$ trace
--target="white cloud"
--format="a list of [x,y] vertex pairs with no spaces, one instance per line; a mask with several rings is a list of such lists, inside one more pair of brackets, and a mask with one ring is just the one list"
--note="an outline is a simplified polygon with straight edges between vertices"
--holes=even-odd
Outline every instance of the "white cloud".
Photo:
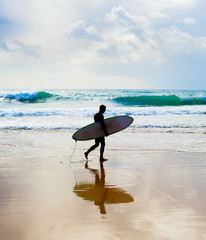
[[168,11],[167,12],[175,11],[178,9],[185,11],[185,10],[190,9],[197,3],[197,0],[152,0],[154,1],[148,0],[131,0],[123,1],[123,0],[116,4],[122,5],[127,10],[137,14],[142,14],[145,16],[151,16],[152,13],[158,15],[158,13],[160,13],[164,15],[168,15],[164,12]]
[[86,27],[84,22],[81,20],[80,20],[75,23],[73,23],[69,26],[66,34],[68,38],[73,38],[84,39],[97,41],[101,40],[100,36],[99,36],[95,27],[96,26],[92,26]]
[[[79,53],[79,64],[88,64],[88,62],[93,62],[113,64],[119,63],[130,64],[131,62],[142,63],[152,62],[154,64],[160,64],[167,61],[174,56],[182,56],[198,52],[204,49],[205,41],[203,38],[193,37],[188,33],[175,26],[171,26],[154,30],[150,24],[149,15],[148,18],[133,14],[127,11],[122,7],[114,7],[110,12],[105,14],[105,18],[99,19],[97,26],[87,27],[81,20],[71,25],[68,36],[77,38],[76,45],[79,50],[78,38],[80,42],[85,39],[99,40],[99,44],[90,42],[89,45],[90,53],[87,55],[82,52],[84,54]],[[157,15],[157,19],[161,21],[164,19],[168,19],[167,15]],[[78,58],[76,58],[75,64],[78,64]],[[185,22],[189,22],[188,18]],[[88,31],[91,27],[92,31]]]
[[194,37],[189,34],[189,33],[181,31],[178,27],[173,26],[169,28],[164,28],[154,33],[153,37],[156,43],[155,47],[158,52],[160,52],[169,58],[171,56],[182,56],[190,54],[195,54],[202,51],[205,41],[205,37]]
[[[81,48],[79,42],[90,39],[99,41],[99,43],[93,42],[90,41],[88,47],[90,50],[87,56],[84,54],[85,44],[84,47],[83,52],[79,53],[79,63],[80,63],[92,61],[101,63],[106,62],[110,64],[117,63],[123,63],[127,64],[128,62],[133,61],[138,62],[142,57],[143,52],[148,52],[148,47],[145,39],[147,30],[149,27],[149,20],[145,17],[138,15],[131,14],[122,7],[115,7],[108,13],[106,13],[104,18],[98,22],[98,26],[93,26],[93,31],[89,32],[90,27],[86,27],[83,21],[79,21],[70,25],[67,34],[67,38],[76,38],[74,44],[78,50]],[[75,63],[78,64],[78,61],[76,57]],[[90,58],[95,56],[95,59]]]
[[121,7],[116,7],[112,8],[111,12],[106,14],[104,19],[106,23],[115,23],[128,25],[130,27],[134,26],[138,28],[145,28],[149,26],[150,24],[149,20],[144,16],[131,14],[122,7],[120,6]]
[[16,70],[20,65],[25,65],[30,63],[33,64],[35,60],[36,61],[39,61],[40,59],[40,55],[41,51],[40,46],[31,44],[25,44],[25,43],[18,40],[17,40],[13,42],[4,43],[6,42],[0,42],[0,62],[1,66],[5,66],[13,68],[13,66],[16,66]]
[[34,58],[39,58],[40,56],[40,46],[36,45],[29,45],[22,42],[18,40],[16,40],[15,43],[18,47],[18,50],[29,56],[36,57]]
[[185,7],[193,5],[196,1],[197,0],[157,0],[157,2],[165,7],[168,5],[168,6],[173,7]]
[[99,56],[105,58],[103,57],[108,58],[114,58],[118,57],[118,52],[117,45],[113,45],[115,44],[111,45],[110,45],[106,48],[102,48],[98,50],[98,52]]
[[0,40],[0,49],[5,50],[3,51],[8,51],[9,49],[6,43],[5,42],[1,42]]
[[141,56],[134,52],[133,51],[130,55],[131,59],[136,62],[140,62],[141,60]]
[[196,24],[196,19],[192,18],[186,18],[182,19],[182,22],[187,25],[191,25]]
[[162,21],[167,20],[165,19],[170,19],[170,17],[166,14],[156,11],[157,12],[153,11],[150,13],[150,17],[153,19],[156,19]]

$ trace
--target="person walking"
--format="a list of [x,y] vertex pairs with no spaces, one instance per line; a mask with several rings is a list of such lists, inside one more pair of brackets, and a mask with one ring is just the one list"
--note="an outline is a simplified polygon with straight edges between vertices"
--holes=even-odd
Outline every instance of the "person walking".
[[[105,145],[105,137],[101,137],[96,139],[95,140],[95,144],[88,149],[84,154],[86,159],[88,160],[88,157],[89,153],[95,149],[101,144],[100,149],[100,163],[101,163],[108,160],[103,157],[104,153]],[[104,122],[104,117],[103,115],[106,110],[106,106],[105,105],[101,105],[99,108],[99,112],[94,115],[94,122],[100,122],[103,129],[105,133],[105,136],[108,136],[108,132],[106,126]]]

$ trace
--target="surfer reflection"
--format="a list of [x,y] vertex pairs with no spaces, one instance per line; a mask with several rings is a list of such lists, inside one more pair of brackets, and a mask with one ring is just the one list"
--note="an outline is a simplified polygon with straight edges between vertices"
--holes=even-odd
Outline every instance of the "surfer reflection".
[[[95,149],[101,144],[100,151],[100,163],[109,160],[103,157],[104,153],[105,145],[105,137],[101,137],[96,139],[95,140],[95,144],[88,149],[89,150],[84,153],[86,159],[88,160],[88,157],[89,153]],[[106,110],[106,106],[105,105],[101,105],[99,108],[99,112],[94,115],[94,122],[100,122],[103,129],[105,133],[105,136],[109,136],[108,135],[107,129],[104,122],[104,117],[103,115]]]
[[95,180],[94,184],[89,183],[85,182],[80,184],[76,184],[73,190],[74,193],[78,196],[86,200],[94,202],[95,205],[99,207],[99,210],[101,214],[106,214],[106,211],[105,204],[116,204],[133,202],[134,201],[132,196],[121,189],[110,185],[106,185],[105,182],[105,171],[102,163],[100,170],[100,171],[96,169],[90,168],[88,167],[88,163],[87,161],[84,168],[88,170],[95,176]]

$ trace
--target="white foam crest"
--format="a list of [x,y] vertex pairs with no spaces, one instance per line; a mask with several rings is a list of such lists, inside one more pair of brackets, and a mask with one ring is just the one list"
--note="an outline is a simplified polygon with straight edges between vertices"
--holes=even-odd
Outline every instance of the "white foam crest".
[[19,108],[11,109],[7,108],[9,109],[4,109],[0,110],[0,117],[23,117],[28,116],[32,117],[43,116],[55,116],[59,115],[64,116],[76,116],[89,117],[94,115],[94,110],[76,109],[70,108],[66,109],[61,109],[43,108],[33,108],[35,109],[27,108],[23,108],[25,109]]
[[19,92],[15,93],[8,93],[0,94],[0,98],[7,98],[12,99],[25,100],[29,100],[33,99],[37,97],[37,94],[34,92]]
[[128,107],[116,108],[108,109],[106,113],[106,117],[108,115],[124,115],[139,116],[143,116],[162,115],[179,115],[198,114],[206,114],[206,107],[204,106],[183,106],[179,107]]
[[[106,114],[105,112],[105,117],[115,116],[120,115],[143,116],[162,115],[178,115],[201,114],[206,114],[206,106],[187,106],[185,107],[143,107],[145,108],[139,107],[126,107],[118,108],[114,107],[108,108]],[[97,109],[93,108],[69,108],[32,108],[5,108],[0,110],[0,117],[10,117],[39,116],[55,116],[57,115],[66,116],[93,117]]]

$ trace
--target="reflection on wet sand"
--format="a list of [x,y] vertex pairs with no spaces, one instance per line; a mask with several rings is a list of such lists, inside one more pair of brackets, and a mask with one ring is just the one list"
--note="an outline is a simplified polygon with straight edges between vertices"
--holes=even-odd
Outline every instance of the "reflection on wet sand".
[[88,166],[88,162],[86,162],[85,167],[85,169],[89,170],[94,176],[95,177],[94,184],[93,184],[86,182],[80,184],[76,184],[73,190],[74,193],[85,200],[94,202],[95,205],[98,206],[101,214],[106,214],[106,211],[105,204],[116,204],[133,202],[134,201],[133,197],[122,189],[110,185],[106,185],[105,182],[105,171],[103,165],[100,165],[100,173],[97,169],[89,168]]
[[[99,162],[94,161],[85,166],[82,162],[73,164],[67,167],[64,157],[39,157],[16,159],[0,159],[0,239],[4,240],[63,240],[67,239],[84,240],[90,239],[107,240],[115,239],[122,240],[201,240],[206,239],[206,167],[205,154],[199,153],[157,153],[137,154],[128,150],[123,154],[112,151],[108,162],[100,169]],[[79,152],[78,158],[73,160],[78,160],[83,152]]]

